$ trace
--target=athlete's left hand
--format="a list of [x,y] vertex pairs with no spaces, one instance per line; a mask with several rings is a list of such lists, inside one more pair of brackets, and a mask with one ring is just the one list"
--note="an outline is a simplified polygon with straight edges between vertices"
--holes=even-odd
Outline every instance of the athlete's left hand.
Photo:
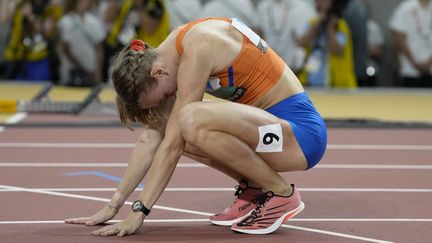
[[110,225],[94,231],[91,234],[95,236],[111,236],[116,235],[120,237],[121,237],[135,233],[142,226],[144,218],[144,214],[140,213],[130,212],[128,216],[122,221],[113,225]]

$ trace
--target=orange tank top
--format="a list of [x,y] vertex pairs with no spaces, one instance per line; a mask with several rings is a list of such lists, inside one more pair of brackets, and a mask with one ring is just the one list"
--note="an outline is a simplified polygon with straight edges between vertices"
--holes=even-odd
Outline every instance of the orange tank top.
[[220,18],[206,18],[196,20],[185,25],[179,32],[176,38],[176,47],[179,54],[182,55],[183,51],[182,41],[188,30],[197,24],[209,20],[222,20],[231,23],[231,26],[239,31],[243,34],[243,44],[240,52],[231,65],[219,72],[212,74],[207,81],[206,92],[220,98],[244,104],[250,104],[262,97],[265,94],[275,85],[280,78],[285,68],[285,63],[272,49],[268,47],[267,43],[258,36],[248,27],[236,19]]

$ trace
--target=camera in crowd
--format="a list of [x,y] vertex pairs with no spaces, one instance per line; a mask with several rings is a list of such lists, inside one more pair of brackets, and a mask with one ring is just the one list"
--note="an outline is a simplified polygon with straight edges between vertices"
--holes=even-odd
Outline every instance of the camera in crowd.
[[42,15],[49,4],[49,0],[32,0],[30,1],[32,6],[32,11],[34,15],[38,16]]
[[333,1],[332,5],[327,14],[329,16],[335,16],[339,18],[342,16],[343,12],[345,9],[348,2],[348,0],[333,0]]
[[334,16],[338,18],[341,18],[349,0],[333,0],[332,3],[331,7],[329,9],[326,14],[326,17],[322,23],[323,26],[326,26],[329,22],[332,16]]
[[164,11],[164,6],[161,0],[141,0],[140,2],[139,0],[138,8],[142,8],[145,9],[149,16],[150,16],[155,19],[161,19]]

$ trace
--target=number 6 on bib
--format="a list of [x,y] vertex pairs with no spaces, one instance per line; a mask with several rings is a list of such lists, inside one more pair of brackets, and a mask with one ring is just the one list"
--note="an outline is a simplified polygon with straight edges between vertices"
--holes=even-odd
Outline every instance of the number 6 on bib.
[[282,129],[280,124],[274,124],[270,125],[267,125],[258,127],[259,135],[259,142],[255,151],[258,152],[282,152],[283,146],[283,138]]

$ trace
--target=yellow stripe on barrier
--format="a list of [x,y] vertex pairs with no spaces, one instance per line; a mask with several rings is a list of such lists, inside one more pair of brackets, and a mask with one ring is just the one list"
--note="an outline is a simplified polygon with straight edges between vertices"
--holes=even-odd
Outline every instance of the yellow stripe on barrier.
[[17,111],[17,101],[15,100],[0,100],[0,113],[16,113]]

